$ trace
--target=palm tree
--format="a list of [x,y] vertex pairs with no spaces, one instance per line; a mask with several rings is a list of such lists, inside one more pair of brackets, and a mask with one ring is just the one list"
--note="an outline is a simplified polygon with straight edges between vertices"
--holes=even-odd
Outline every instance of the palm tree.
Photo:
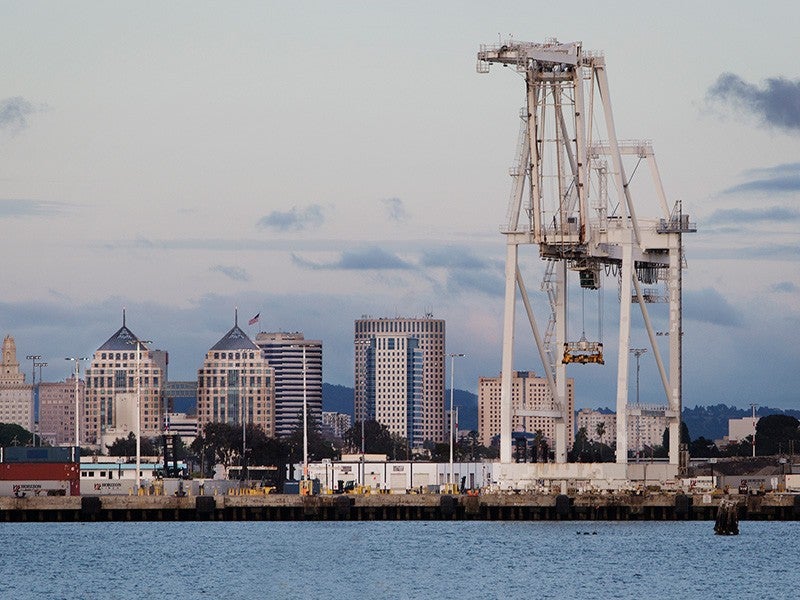
[[605,430],[605,423],[603,422],[599,422],[596,426],[596,433],[598,437],[598,441],[602,444],[602,439],[606,431]]

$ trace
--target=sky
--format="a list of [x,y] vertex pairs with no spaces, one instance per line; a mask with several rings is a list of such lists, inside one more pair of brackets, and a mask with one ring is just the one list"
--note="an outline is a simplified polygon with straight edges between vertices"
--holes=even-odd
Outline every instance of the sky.
[[[800,5],[793,2],[583,2],[570,2],[346,2],[0,2],[0,54],[5,58],[0,87],[0,334],[14,336],[21,364],[30,375],[29,354],[43,355],[45,381],[59,381],[70,374],[69,356],[89,356],[121,326],[124,306],[131,331],[170,354],[170,380],[194,379],[206,352],[233,324],[236,307],[242,327],[253,336],[259,331],[299,331],[324,343],[324,380],[332,384],[353,385],[353,321],[362,316],[433,316],[447,320],[447,351],[468,354],[455,365],[455,387],[476,391],[478,378],[500,373],[505,243],[498,227],[505,217],[524,89],[521,79],[501,68],[479,75],[475,68],[478,46],[503,39],[576,41],[605,55],[618,137],[652,140],[669,201],[680,200],[699,232],[685,236],[684,309],[684,406],[726,403],[798,407],[800,292],[800,69],[797,64]],[[615,405],[617,289],[612,281],[599,299],[570,298],[606,344],[607,364],[572,367],[578,408]],[[532,250],[521,263],[537,314],[546,320],[547,303],[536,291],[544,268]],[[641,358],[641,402],[664,402],[651,351]],[[529,335],[519,335],[516,368],[542,372]],[[647,345],[641,321],[634,318],[631,347]],[[261,321],[251,328],[246,321],[258,313]],[[657,324],[665,311],[652,307]]]

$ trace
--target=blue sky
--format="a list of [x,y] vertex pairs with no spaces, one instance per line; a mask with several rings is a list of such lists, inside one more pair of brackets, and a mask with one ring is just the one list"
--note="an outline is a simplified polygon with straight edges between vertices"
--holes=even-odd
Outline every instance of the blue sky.
[[[505,217],[523,88],[519,79],[498,68],[482,76],[474,72],[478,46],[511,35],[520,40],[578,40],[606,57],[618,135],[623,139],[652,139],[669,201],[680,199],[700,230],[686,239],[684,404],[798,405],[799,317],[800,74],[796,65],[799,7],[791,2],[577,3],[506,2],[495,8],[484,2],[262,2],[214,3],[0,2],[0,54],[5,57],[0,97],[0,245],[3,258],[0,333],[15,335],[19,355],[43,354],[46,380],[62,379],[71,367],[62,357],[90,354],[119,327],[124,306],[133,332],[170,352],[171,378],[194,378],[205,351],[231,327],[236,305],[243,321],[260,312],[260,329],[300,331],[325,343],[325,380],[352,386],[352,328],[356,317],[434,314],[447,320],[449,351],[467,353],[455,372],[456,386],[476,390],[478,377],[500,372],[504,243],[497,227]],[[578,406],[614,405],[614,286],[606,295],[603,333],[610,364],[573,368]],[[651,354],[642,358],[642,400],[662,400]],[[529,291],[536,290],[542,267],[533,251],[524,260]],[[542,370],[529,348],[519,348],[517,369]],[[635,323],[631,345],[646,345],[641,325]]]

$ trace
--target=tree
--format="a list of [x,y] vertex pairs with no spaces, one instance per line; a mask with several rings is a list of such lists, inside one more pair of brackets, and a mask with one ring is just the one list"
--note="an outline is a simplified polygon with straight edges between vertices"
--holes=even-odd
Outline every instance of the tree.
[[0,446],[4,447],[9,446],[27,446],[32,445],[33,439],[33,434],[18,424],[12,423],[8,424],[4,423],[0,423]]
[[689,443],[689,452],[691,457],[698,458],[705,458],[718,457],[720,453],[713,441],[709,440],[702,436],[701,436]]
[[800,421],[791,415],[773,414],[759,418],[756,427],[756,450],[759,455],[773,455],[782,452],[789,452],[791,444],[800,447],[800,429],[799,431]]
[[[662,436],[662,446],[660,447],[656,446],[653,450],[653,456],[657,458],[664,458],[668,457],[670,445],[670,436],[669,427],[666,427]],[[687,424],[683,421],[681,421],[681,428],[680,443],[689,445],[691,441]]]
[[[134,433],[130,432],[127,438],[123,437],[116,438],[114,442],[110,445],[106,445],[109,456],[130,457],[136,455],[136,437]],[[140,445],[140,454],[144,456],[153,456],[157,455],[157,450],[152,442],[149,438],[142,438]]]
[[587,428],[581,427],[577,432],[569,458],[573,462],[591,462],[591,443],[588,438]]
[[[392,438],[391,434],[386,426],[374,420],[368,420],[363,423],[364,435],[364,453],[392,455]],[[346,447],[352,452],[357,453],[361,451],[362,445],[362,437],[361,439],[362,426],[362,422],[357,422],[344,434],[344,442]]]
[[220,463],[227,468],[233,464],[234,457],[240,454],[241,448],[241,429],[226,423],[206,423],[201,432],[190,446],[195,453],[201,457],[204,474],[210,474],[214,464]]
[[605,422],[602,421],[597,423],[596,428],[596,433],[599,441],[602,443],[603,436],[605,435],[606,431],[606,427]]

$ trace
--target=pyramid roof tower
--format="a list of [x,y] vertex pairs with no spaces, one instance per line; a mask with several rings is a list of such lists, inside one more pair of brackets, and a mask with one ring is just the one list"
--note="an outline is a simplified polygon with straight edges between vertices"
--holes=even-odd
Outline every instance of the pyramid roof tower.
[[228,331],[215,345],[210,348],[210,351],[255,350],[260,353],[260,349],[247,335],[244,331],[239,328],[238,323],[238,309],[235,314],[235,322],[233,328]]
[[[130,350],[133,343],[140,339],[126,326],[126,320],[125,311],[123,308],[123,322],[122,327],[118,330],[102,345],[98,349],[98,351],[123,351]],[[141,350],[148,350],[146,344],[140,341]]]

